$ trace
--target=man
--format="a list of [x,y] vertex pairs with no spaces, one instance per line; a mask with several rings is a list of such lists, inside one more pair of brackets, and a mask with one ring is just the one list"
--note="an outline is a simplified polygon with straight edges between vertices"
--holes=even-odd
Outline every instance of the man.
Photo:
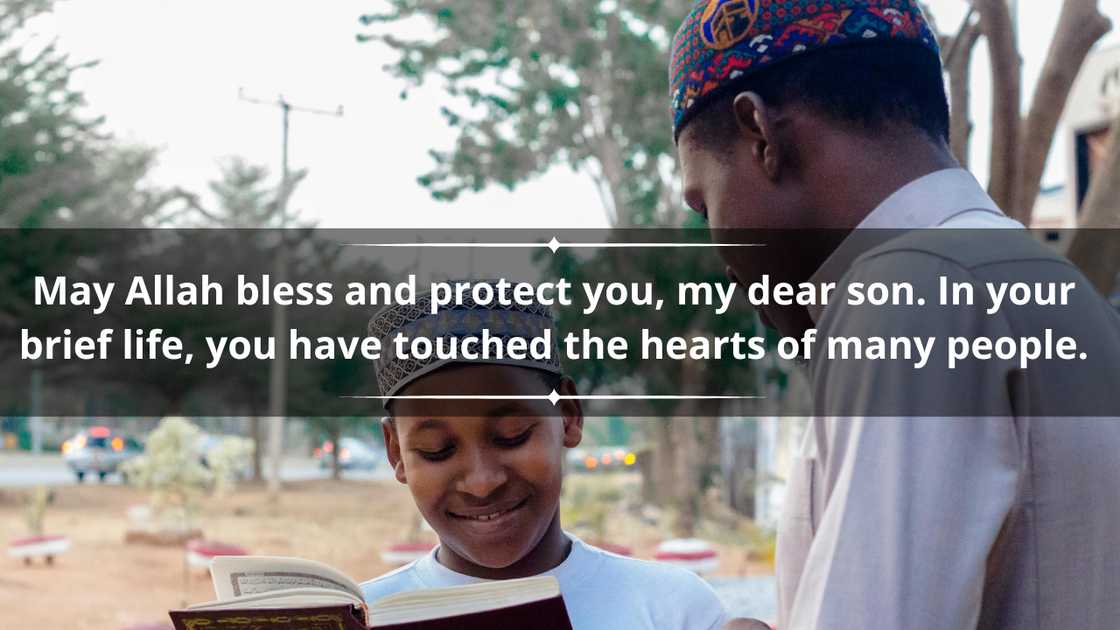
[[[765,274],[788,281],[835,285],[835,295],[878,281],[909,283],[930,305],[855,306],[838,299],[822,307],[765,307],[761,314],[785,336],[801,338],[807,329],[817,329],[819,338],[907,337],[1017,338],[1068,335],[1081,341],[1078,359],[1034,361],[1025,369],[1011,359],[965,360],[949,371],[945,347],[930,351],[926,370],[900,361],[840,361],[815,354],[808,362],[816,412],[789,481],[785,512],[779,528],[779,624],[780,630],[878,628],[917,630],[982,628],[1027,630],[1116,628],[1120,608],[1120,421],[1074,419],[1078,415],[1116,416],[1112,393],[1120,370],[1120,318],[1069,263],[1035,243],[1020,226],[1003,215],[968,172],[959,169],[947,146],[948,113],[937,46],[916,3],[909,0],[706,0],[697,4],[674,39],[671,75],[674,120],[687,202],[709,222],[717,239],[735,239],[727,230],[762,228],[804,234],[803,245],[790,247],[721,248],[730,275],[748,283]],[[953,286],[985,287],[1015,280],[1077,285],[1067,304],[1050,309],[1033,304],[987,313],[987,304],[952,308],[935,301],[942,277]]]

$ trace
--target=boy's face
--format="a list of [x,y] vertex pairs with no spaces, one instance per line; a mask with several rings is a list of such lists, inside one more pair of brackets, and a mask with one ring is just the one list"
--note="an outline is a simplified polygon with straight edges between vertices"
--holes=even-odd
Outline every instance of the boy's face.
[[[526,558],[536,549],[558,516],[564,450],[579,445],[582,433],[582,413],[577,401],[563,400],[557,406],[546,400],[396,400],[393,404],[393,420],[384,427],[389,460],[399,481],[407,484],[422,515],[437,532],[444,548],[467,562],[488,569],[504,569]],[[477,364],[445,367],[420,378],[399,392],[402,396],[469,395],[500,396],[547,395],[550,390],[536,370],[509,366]],[[574,386],[566,379],[559,394],[574,394]]]

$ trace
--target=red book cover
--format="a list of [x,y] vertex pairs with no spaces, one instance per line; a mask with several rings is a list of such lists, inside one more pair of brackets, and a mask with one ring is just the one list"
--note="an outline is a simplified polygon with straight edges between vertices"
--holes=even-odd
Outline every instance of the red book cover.
[[170,611],[171,620],[176,630],[213,630],[218,628],[232,630],[242,629],[247,630],[259,629],[278,630],[366,630],[361,609],[357,607],[344,605],[306,608],[262,609],[250,609],[215,611],[181,610]]
[[[244,628],[250,630],[367,630],[362,621],[363,612],[358,608],[350,606],[324,606],[298,609],[250,609],[215,611],[176,610],[169,613],[176,630],[207,630]],[[500,629],[573,630],[562,598],[555,597],[525,604],[465,615],[383,626],[374,626],[378,630],[495,630]]]

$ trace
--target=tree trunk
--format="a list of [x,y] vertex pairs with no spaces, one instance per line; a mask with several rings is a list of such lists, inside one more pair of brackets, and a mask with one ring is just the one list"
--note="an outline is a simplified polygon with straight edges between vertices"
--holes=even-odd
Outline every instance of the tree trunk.
[[282,474],[284,434],[286,426],[286,418],[273,416],[269,418],[268,433],[268,456],[269,476],[267,483],[269,501],[275,503],[279,501],[282,488]]
[[[705,454],[702,447],[700,417],[707,411],[693,400],[683,400],[678,408],[675,417],[671,420],[674,462],[673,470],[675,479],[672,505],[676,511],[675,535],[686,538],[694,536],[701,516],[703,490],[702,485]],[[684,361],[681,366],[681,392],[701,392],[699,385],[705,381],[706,365],[699,361]]]
[[653,444],[649,493],[653,504],[663,507],[672,505],[674,494],[674,453],[672,427],[673,420],[668,418],[658,418],[649,421],[649,425],[653,432]]
[[987,40],[990,58],[993,89],[989,194],[1000,207],[1013,216],[1018,216],[1013,197],[1018,170],[1021,122],[1020,110],[1021,94],[1021,60],[1017,46],[1015,28],[1006,0],[974,0],[973,4],[980,17],[980,27]]
[[330,441],[333,446],[332,451],[332,479],[336,481],[341,479],[342,468],[341,463],[341,452],[342,448],[340,443],[341,435],[341,428],[336,420],[331,420],[329,424],[328,432]]
[[970,144],[973,127],[971,112],[971,64],[975,47],[981,35],[981,30],[978,21],[967,20],[961,30],[948,45],[944,62],[949,81],[950,107],[951,116],[950,125],[950,146],[954,155],[963,168],[968,168],[970,157]]
[[1023,125],[1019,174],[1013,203],[1005,207],[1012,216],[1027,225],[1031,223],[1033,208],[1040,190],[1043,173],[1058,125],[1074,82],[1092,46],[1111,29],[1111,21],[1099,12],[1096,0],[1066,0],[1062,8],[1055,34],[1039,79],[1028,115]]
[[1120,228],[1120,120],[1113,123],[1106,157],[1099,171],[1094,174],[1082,211],[1081,225],[1068,252],[1069,259],[1076,264],[1099,291],[1107,296],[1114,290],[1117,276],[1120,271],[1120,241],[1115,230]]
[[701,456],[696,420],[686,417],[676,417],[671,420],[675,459],[673,470],[675,484],[673,506],[676,518],[673,524],[674,535],[683,538],[690,538],[694,536],[700,519],[701,498],[700,479],[700,462]]
[[252,461],[253,473],[253,481],[258,482],[263,481],[263,456],[264,448],[263,433],[261,429],[261,418],[255,416],[249,419],[250,425],[250,435],[254,445]]

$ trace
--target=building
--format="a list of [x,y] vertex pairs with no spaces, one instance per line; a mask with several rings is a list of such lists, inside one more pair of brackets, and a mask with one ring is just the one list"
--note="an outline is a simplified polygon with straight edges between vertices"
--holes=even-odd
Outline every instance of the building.
[[1065,185],[1044,189],[1037,200],[1033,214],[1032,227],[1044,230],[1063,230],[1077,228],[1080,210],[1094,173],[1098,171],[1107,151],[1106,144],[1112,123],[1120,113],[1120,45],[1095,51],[1088,56],[1073,86],[1059,128],[1054,157],[1066,161],[1067,181]]

